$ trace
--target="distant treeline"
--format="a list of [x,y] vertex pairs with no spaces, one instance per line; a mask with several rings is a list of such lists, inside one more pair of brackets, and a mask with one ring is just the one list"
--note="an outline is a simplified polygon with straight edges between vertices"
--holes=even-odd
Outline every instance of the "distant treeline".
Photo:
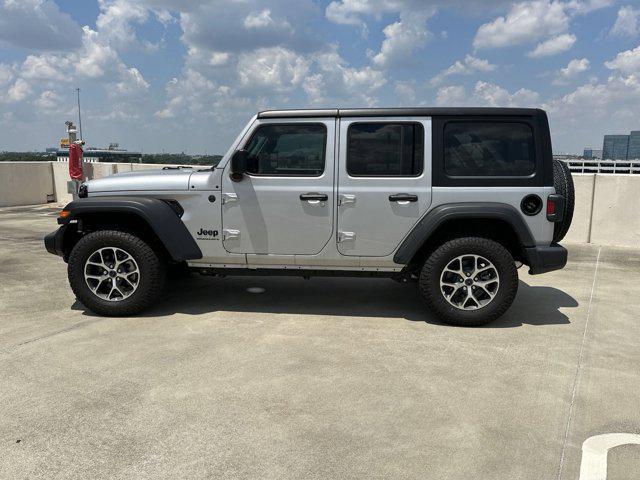
[[[222,157],[221,155],[198,155],[194,156],[185,154],[142,154],[142,163],[161,164],[201,165],[217,165]],[[34,152],[0,152],[0,161],[56,161],[56,153]]]
[[0,152],[0,161],[49,161],[56,160],[56,156],[55,153],[35,152]]
[[143,154],[141,163],[162,164],[200,165],[217,165],[222,157],[221,155],[211,155],[195,156],[184,154]]

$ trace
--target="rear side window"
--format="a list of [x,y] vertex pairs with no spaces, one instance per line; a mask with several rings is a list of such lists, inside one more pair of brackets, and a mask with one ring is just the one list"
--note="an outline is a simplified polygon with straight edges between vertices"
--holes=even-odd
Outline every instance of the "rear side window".
[[444,127],[444,168],[447,175],[454,176],[530,176],[536,171],[534,137],[532,129],[529,125],[524,123],[494,122],[470,122],[447,122]]
[[320,176],[324,170],[325,160],[326,130],[324,124],[300,124],[278,125],[261,125],[255,132],[246,146],[247,154],[247,173],[255,175],[280,176]]
[[348,147],[346,165],[348,174],[352,176],[382,176],[386,177],[399,176],[417,176],[422,173],[424,160],[424,129],[420,123],[353,123],[348,130]]

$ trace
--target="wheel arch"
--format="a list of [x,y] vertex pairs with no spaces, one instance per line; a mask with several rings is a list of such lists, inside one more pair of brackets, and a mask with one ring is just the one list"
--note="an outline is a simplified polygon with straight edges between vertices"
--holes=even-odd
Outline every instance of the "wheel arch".
[[492,239],[502,244],[516,260],[526,261],[525,247],[535,246],[535,240],[529,228],[519,212],[512,205],[499,203],[453,203],[438,206],[427,213],[414,227],[401,243],[394,256],[394,262],[406,265],[420,265],[429,252],[445,241],[462,236],[476,236]]
[[167,202],[161,199],[146,197],[95,197],[75,201],[65,206],[64,210],[69,212],[68,216],[61,221],[69,227],[76,226],[70,233],[65,233],[63,247],[66,257],[83,232],[108,229],[119,229],[137,233],[146,240],[160,248],[169,259],[178,262],[202,258],[202,254],[197,244],[180,218],[178,212]]

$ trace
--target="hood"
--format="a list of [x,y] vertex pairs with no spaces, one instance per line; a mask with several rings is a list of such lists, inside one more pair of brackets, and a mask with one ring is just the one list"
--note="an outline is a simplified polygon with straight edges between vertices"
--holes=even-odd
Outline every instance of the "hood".
[[144,191],[170,191],[188,190],[189,186],[189,179],[194,170],[190,169],[165,169],[125,172],[116,174],[106,177],[96,179],[85,182],[88,188],[89,194],[101,192]]

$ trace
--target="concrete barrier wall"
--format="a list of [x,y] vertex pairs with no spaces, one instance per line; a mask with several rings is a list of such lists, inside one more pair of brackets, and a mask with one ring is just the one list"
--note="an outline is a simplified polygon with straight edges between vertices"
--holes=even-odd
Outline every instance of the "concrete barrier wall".
[[67,182],[69,179],[69,168],[67,162],[51,162],[52,166],[52,171],[55,194],[55,201],[60,204],[65,204],[72,201],[72,195],[67,192]]
[[565,241],[573,243],[589,243],[592,221],[593,192],[597,174],[573,174],[573,178],[576,192],[576,200],[572,224],[566,237]]
[[9,206],[26,205],[47,203],[54,195],[54,188],[51,162],[0,162],[0,206]]
[[631,246],[636,247],[640,246],[640,202],[640,176],[632,175],[597,175],[593,200],[592,225],[590,242],[595,244],[625,246]]
[[[572,225],[564,242],[569,243],[592,243],[605,245],[628,246],[637,247],[640,243],[640,210],[636,207],[640,201],[640,176],[608,174],[573,174],[576,191],[576,203]],[[67,162],[0,162],[0,206],[39,204],[54,200],[63,205],[71,201],[71,195],[67,193],[68,167]],[[85,167],[85,177],[90,178],[98,178],[122,172],[161,168],[165,165],[126,163],[87,163]]]

